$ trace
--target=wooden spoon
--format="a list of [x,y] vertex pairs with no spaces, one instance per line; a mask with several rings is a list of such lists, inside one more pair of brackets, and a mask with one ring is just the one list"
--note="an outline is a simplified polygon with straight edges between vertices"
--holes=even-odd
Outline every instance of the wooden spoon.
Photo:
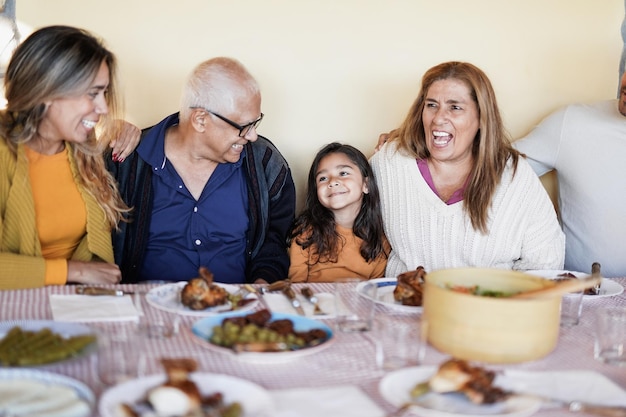
[[602,279],[600,273],[599,268],[594,268],[592,274],[586,277],[580,279],[576,278],[557,281],[555,285],[538,289],[522,292],[511,296],[508,298],[518,299],[541,298],[560,296],[566,293],[581,291],[599,285]]

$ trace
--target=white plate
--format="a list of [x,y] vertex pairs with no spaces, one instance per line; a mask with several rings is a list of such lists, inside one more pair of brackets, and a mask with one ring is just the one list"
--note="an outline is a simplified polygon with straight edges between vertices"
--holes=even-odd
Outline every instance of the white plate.
[[377,295],[373,302],[398,311],[410,313],[422,312],[422,306],[413,306],[403,305],[394,299],[393,293],[397,283],[397,278],[376,278],[359,283],[356,288],[357,293],[362,296],[368,298],[372,298],[362,292],[364,287],[367,283],[376,283],[377,287]]
[[[585,294],[584,299],[594,299],[604,297],[616,296],[623,293],[624,289],[622,285],[610,279],[602,278],[600,290],[600,293],[596,295],[591,295]],[[578,278],[585,277],[590,275],[582,272],[562,270],[529,270],[524,272],[526,273],[543,277],[543,278],[552,279],[563,278],[558,275],[566,273],[570,273],[574,275]]]
[[[225,403],[239,402],[243,407],[243,417],[262,416],[269,416],[274,415],[275,406],[271,397],[265,389],[256,384],[249,381],[232,376],[222,374],[202,373],[192,373],[189,378],[196,383],[202,395],[207,396],[217,392],[222,393]],[[101,396],[98,406],[100,417],[117,417],[116,408],[122,403],[134,404],[143,400],[148,390],[165,382],[166,378],[165,374],[160,374],[127,381],[107,389]]]
[[[72,322],[59,322],[51,320],[16,320],[0,322],[0,342],[14,326],[19,326],[25,331],[38,331],[48,327],[53,332],[65,338],[81,335],[93,335],[97,337],[97,333],[93,329],[86,325]],[[79,355],[65,358],[60,361],[52,362],[40,365],[38,367],[51,365],[78,359],[88,355],[97,349],[97,341],[95,341],[81,351]]]
[[[333,333],[330,327],[319,321],[301,316],[278,313],[272,313],[270,321],[282,319],[288,319],[293,321],[295,331],[307,331],[313,329],[321,329],[325,331],[327,335],[327,340],[320,344],[315,346],[291,351],[277,352],[248,352],[236,353],[232,349],[216,345],[209,342],[213,332],[213,327],[222,325],[223,317],[208,317],[200,320],[194,323],[191,329],[193,340],[212,351],[227,354],[235,358],[258,363],[270,363],[283,362],[304,356],[313,354],[325,349],[331,345],[334,341]],[[237,316],[246,314],[239,313]]]
[[[187,283],[187,281],[180,281],[182,282],[171,283],[152,288],[146,295],[146,299],[149,304],[159,309],[184,315],[204,317],[233,311],[229,302],[225,304],[201,310],[193,310],[183,305],[180,299],[180,293]],[[258,302],[256,294],[247,294],[246,299],[255,299],[235,311],[245,311],[253,309]],[[239,290],[239,286],[214,282],[215,284],[223,288],[231,294],[235,293]]]
[[[506,400],[495,404],[478,405],[472,404],[463,394],[438,394],[430,393],[422,396],[412,408],[422,417],[456,417],[460,416],[467,417],[483,416],[502,417],[523,417],[531,415],[538,411],[542,403],[539,398],[530,396],[513,396]],[[388,374],[382,379],[379,385],[379,390],[383,398],[398,408],[411,400],[410,391],[419,383],[427,381],[438,369],[434,366],[425,366],[423,367],[414,367],[402,369]],[[495,382],[497,386],[499,381],[507,377],[503,375],[497,375]]]
[[[86,411],[82,405],[83,412],[78,412],[77,416],[82,416],[87,417],[91,415],[95,409],[95,397],[93,392],[83,383],[74,379],[64,376],[52,373],[35,370],[25,369],[0,369],[0,383],[10,381],[15,388],[14,380],[29,381],[46,384],[48,386],[60,386],[67,387],[74,390],[81,401],[88,406]],[[70,413],[62,410],[58,415],[67,417]],[[44,415],[52,415],[52,412],[46,412],[42,409]],[[2,406],[0,403],[0,413],[2,410]]]

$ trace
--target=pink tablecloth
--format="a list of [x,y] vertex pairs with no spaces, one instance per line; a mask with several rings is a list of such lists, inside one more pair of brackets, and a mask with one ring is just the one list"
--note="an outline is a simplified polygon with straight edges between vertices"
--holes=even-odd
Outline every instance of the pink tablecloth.
[[[371,336],[364,334],[353,334],[335,333],[335,342],[326,349],[315,354],[301,357],[284,363],[261,364],[238,360],[229,355],[212,352],[193,342],[188,330],[198,317],[182,316],[181,335],[167,339],[144,338],[141,346],[143,372],[148,374],[159,372],[158,358],[167,356],[196,358],[202,371],[234,375],[255,382],[270,390],[303,387],[329,387],[335,385],[354,385],[361,389],[386,412],[395,408],[386,402],[379,393],[378,384],[385,373],[377,368],[375,361],[375,348]],[[561,329],[557,348],[544,359],[517,365],[506,365],[507,369],[540,371],[549,370],[590,370],[599,372],[626,390],[626,369],[603,364],[593,359],[593,310],[600,306],[626,306],[626,294],[618,296],[584,300],[582,322],[577,326]],[[0,321],[18,317],[25,319],[52,319],[49,301],[50,294],[69,294],[73,292],[72,285],[28,290],[0,291]],[[84,382],[99,396],[104,388],[98,380],[95,363],[97,354],[85,358],[43,368],[47,371],[66,375]],[[420,315],[400,313],[378,305],[377,310],[378,319],[410,323],[418,327]],[[428,346],[423,364],[436,365],[448,357]],[[539,411],[536,416],[567,416],[567,412],[552,409]],[[332,284],[316,284],[311,287],[317,292],[332,292]],[[147,317],[150,321],[160,311],[150,307],[144,309]],[[130,285],[119,285],[119,289],[133,291],[137,287]],[[626,277],[614,280],[626,286]],[[329,324],[333,321],[323,320]]]

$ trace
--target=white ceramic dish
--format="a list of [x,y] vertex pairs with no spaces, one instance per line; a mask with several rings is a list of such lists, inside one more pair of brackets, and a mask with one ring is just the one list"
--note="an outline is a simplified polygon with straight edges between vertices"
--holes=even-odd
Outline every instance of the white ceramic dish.
[[[62,404],[68,406],[59,405],[54,409],[48,409],[44,408],[38,412],[44,415],[51,417],[88,417],[95,411],[95,397],[93,392],[83,383],[74,379],[64,376],[52,373],[28,369],[0,369],[0,404],[0,413],[1,415],[5,406],[3,402],[5,400],[15,403],[15,399],[21,394],[20,390],[23,385],[26,388],[27,383],[38,383],[43,384],[48,388],[47,394],[58,388],[68,388],[74,391],[76,395],[76,400],[71,403],[63,401]],[[38,396],[37,399],[31,398],[20,403],[27,403],[31,406],[37,406],[50,399]],[[29,391],[23,395],[33,395],[31,386]],[[3,384],[10,384],[3,388]],[[58,396],[58,391],[53,393]]]
[[[232,312],[231,302],[202,310],[193,310],[183,305],[180,300],[180,293],[187,283],[187,281],[180,281],[182,282],[171,283],[152,288],[146,295],[146,301],[151,305],[159,309],[183,315],[202,317],[215,315]],[[258,302],[256,294],[248,294],[245,298],[254,300],[237,309],[236,311],[247,311],[253,309]],[[236,293],[239,289],[237,285],[225,284],[216,282],[215,284],[223,288],[231,294]]]
[[[412,408],[419,415],[425,417],[475,417],[480,416],[503,417],[527,417],[538,411],[542,404],[539,398],[531,396],[513,396],[506,400],[495,404],[479,405],[472,404],[463,394],[440,394],[430,393],[419,397]],[[427,381],[438,369],[434,366],[422,366],[402,369],[388,374],[382,379],[379,385],[379,390],[383,398],[397,408],[411,400],[410,391],[419,383]],[[507,378],[499,375],[496,379],[496,386],[500,378]]]
[[[624,289],[621,285],[613,280],[605,278],[602,278],[600,290],[600,293],[596,295],[591,295],[585,294],[584,299],[592,299],[615,296],[623,293]],[[558,279],[560,274],[570,273],[574,275],[578,278],[586,277],[588,274],[582,272],[562,270],[529,270],[523,272],[549,279]]]
[[361,296],[371,298],[364,294],[363,289],[366,283],[376,283],[377,287],[377,294],[374,300],[375,303],[382,305],[396,311],[408,313],[417,313],[422,312],[422,306],[409,306],[403,305],[394,299],[393,293],[397,283],[397,278],[376,278],[359,283],[356,288],[357,293]]
[[[18,320],[14,321],[8,321],[0,322],[0,342],[14,326],[19,326],[25,331],[38,331],[48,327],[53,332],[65,338],[81,335],[94,335],[97,339],[97,334],[93,329],[86,325],[80,323],[68,322],[61,322],[50,320]],[[84,357],[97,350],[97,340],[81,351],[79,355],[66,358],[59,361],[38,365],[38,367],[51,365],[74,360]]]
[[[228,348],[216,345],[208,341],[213,333],[213,327],[222,325],[223,317],[208,317],[200,320],[193,324],[191,330],[192,334],[190,337],[202,346],[214,352],[222,353],[241,360],[259,363],[269,363],[284,362],[319,352],[330,346],[334,341],[333,333],[330,327],[320,321],[305,317],[296,315],[277,313],[272,313],[271,321],[283,319],[288,319],[293,321],[295,331],[307,331],[313,329],[321,329],[325,331],[327,335],[327,340],[320,344],[315,346],[291,351],[273,352],[245,352],[237,353]],[[246,315],[241,313],[237,315]]]
[[[275,414],[275,406],[273,400],[267,391],[255,383],[229,375],[206,373],[192,373],[189,378],[196,383],[202,395],[206,396],[219,392],[223,394],[225,403],[239,402],[243,407],[243,417],[262,416],[270,416]],[[127,381],[107,389],[101,396],[98,406],[100,417],[119,417],[115,410],[121,403],[134,404],[145,399],[145,395],[148,390],[163,383],[166,379],[164,373]]]

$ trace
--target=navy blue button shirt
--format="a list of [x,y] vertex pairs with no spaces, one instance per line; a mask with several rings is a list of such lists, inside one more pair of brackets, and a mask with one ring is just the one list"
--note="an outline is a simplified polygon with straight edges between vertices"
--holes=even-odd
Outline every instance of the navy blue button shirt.
[[228,163],[218,164],[197,201],[186,188],[182,180],[164,154],[165,128],[178,123],[178,115],[173,115],[164,125],[164,130],[153,129],[141,142],[137,149],[140,156],[153,167],[152,183],[154,191],[153,211],[149,228],[150,236],[141,272],[141,280],[161,280],[172,281],[187,280],[198,276],[198,266],[205,266],[215,275],[215,281],[232,283],[245,281],[246,256],[246,233],[248,229],[248,196],[244,170],[242,164],[245,154],[234,164]]

